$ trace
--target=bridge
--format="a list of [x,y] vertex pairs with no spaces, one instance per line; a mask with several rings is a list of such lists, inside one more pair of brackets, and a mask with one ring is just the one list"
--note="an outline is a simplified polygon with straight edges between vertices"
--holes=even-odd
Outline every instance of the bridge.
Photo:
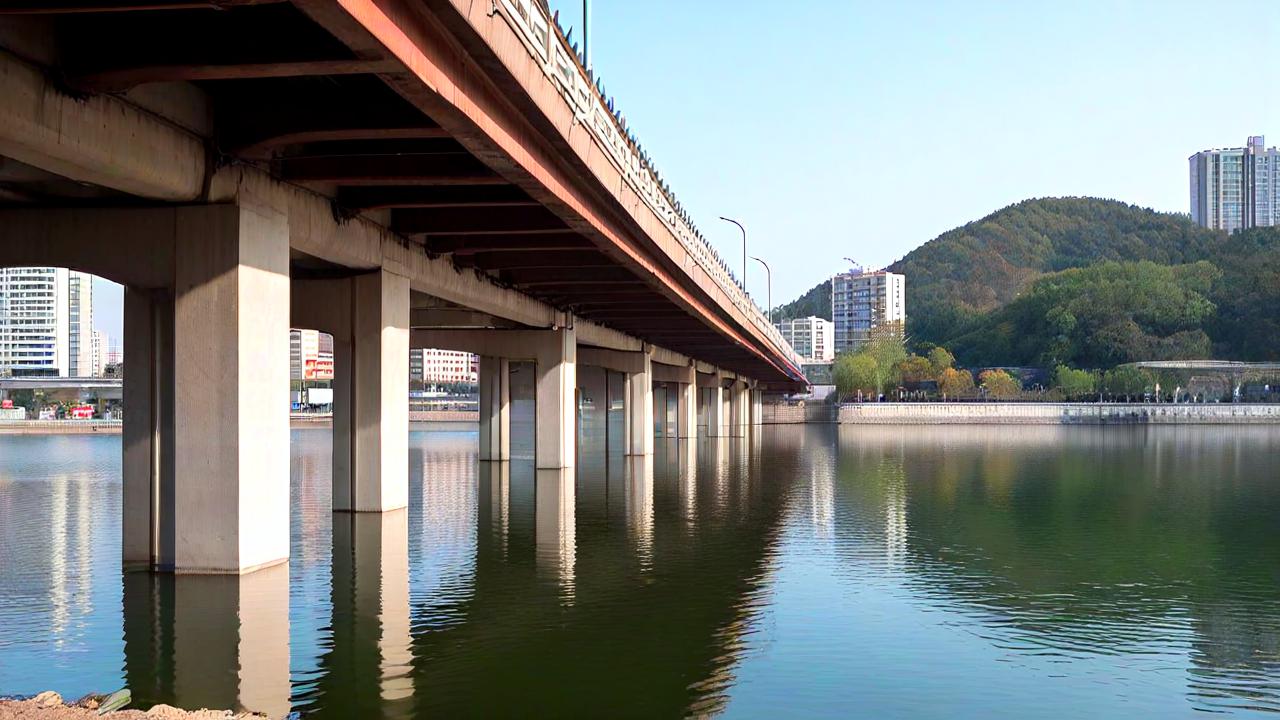
[[799,359],[711,249],[540,1],[532,0],[46,0],[0,4],[0,266],[56,265],[93,273],[125,285],[124,565],[185,573],[243,573],[288,559],[288,328],[323,330],[335,336],[334,510],[385,513],[407,505],[408,350],[411,346],[467,350],[481,355],[480,457],[494,463],[510,459],[510,372],[515,363],[536,368],[536,468],[563,474],[574,466],[580,366],[603,368],[623,376],[628,455],[653,453],[654,386],[677,398],[676,436],[747,437],[760,419],[761,393],[803,385]]

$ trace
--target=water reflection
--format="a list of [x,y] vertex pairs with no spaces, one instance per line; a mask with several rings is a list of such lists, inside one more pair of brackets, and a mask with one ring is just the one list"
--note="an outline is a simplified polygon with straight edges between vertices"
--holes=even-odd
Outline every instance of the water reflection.
[[178,698],[188,707],[230,708],[280,716],[290,711],[290,681],[289,566],[278,565],[247,575],[156,575],[135,571],[123,575],[124,677],[138,704],[145,706]]
[[278,715],[291,708],[312,717],[541,716],[989,716],[1183,716],[1200,709],[1245,714],[1280,710],[1280,428],[892,428],[774,427],[752,438],[658,439],[651,459],[622,456],[620,416],[605,408],[583,423],[576,471],[535,471],[532,462],[476,463],[474,426],[443,427],[411,436],[411,507],[383,515],[330,512],[327,432],[294,432],[290,564],[240,578],[119,574],[119,440],[91,438],[0,439],[0,693],[56,689],[69,696],[128,685],[138,702],[251,709]]

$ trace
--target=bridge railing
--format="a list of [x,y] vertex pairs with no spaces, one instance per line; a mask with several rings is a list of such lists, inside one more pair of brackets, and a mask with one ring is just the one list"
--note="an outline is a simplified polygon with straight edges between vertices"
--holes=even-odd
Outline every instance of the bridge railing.
[[603,91],[603,84],[594,73],[589,72],[542,0],[500,0],[495,7],[521,39],[526,49],[561,92],[574,111],[576,120],[594,135],[631,188],[662,221],[703,270],[714,279],[735,306],[749,318],[759,333],[771,341],[774,351],[799,370],[801,359],[753,301],[730,271],[728,265],[697,229],[632,133],[628,130],[625,118]]

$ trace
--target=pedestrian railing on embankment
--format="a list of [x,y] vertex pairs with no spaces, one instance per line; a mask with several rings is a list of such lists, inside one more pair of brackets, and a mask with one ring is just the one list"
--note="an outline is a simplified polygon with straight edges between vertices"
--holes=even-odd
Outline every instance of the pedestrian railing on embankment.
[[1280,424],[1280,404],[1198,404],[1136,403],[1030,403],[1024,402],[938,403],[854,403],[840,405],[838,412],[838,422],[842,424],[1180,424]]
[[75,434],[100,432],[109,433],[117,433],[121,431],[122,420],[40,420],[36,419],[28,420],[0,419],[0,434]]

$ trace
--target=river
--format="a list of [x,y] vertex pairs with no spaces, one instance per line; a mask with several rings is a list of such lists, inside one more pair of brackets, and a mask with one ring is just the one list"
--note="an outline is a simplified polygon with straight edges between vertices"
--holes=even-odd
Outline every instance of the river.
[[130,686],[135,702],[299,712],[305,717],[672,717],[713,713],[731,717],[1194,717],[1207,710],[1245,716],[1280,712],[1280,427],[764,427],[754,440],[659,441],[652,461],[623,458],[617,432],[584,436],[575,475],[535,474],[525,448],[509,466],[477,463],[475,426],[459,425],[412,432],[409,511],[384,517],[330,513],[328,430],[295,429],[291,443],[292,552],[289,564],[239,579],[120,574],[120,436],[0,436],[0,695],[55,689],[67,697]]

